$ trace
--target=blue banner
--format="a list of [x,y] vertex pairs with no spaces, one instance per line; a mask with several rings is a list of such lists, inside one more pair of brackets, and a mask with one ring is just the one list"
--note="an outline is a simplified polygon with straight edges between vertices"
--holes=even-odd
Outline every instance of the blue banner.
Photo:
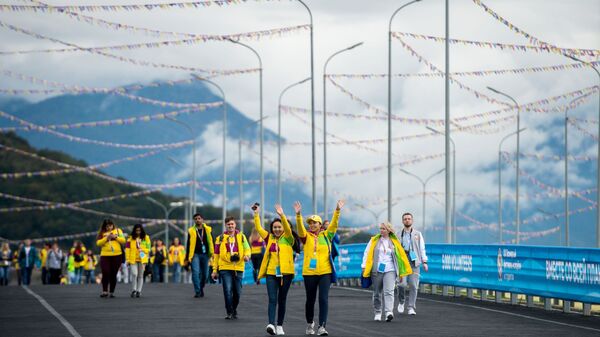
[[[426,248],[429,261],[429,272],[425,272],[421,267],[421,282],[433,284],[502,291],[591,303],[600,303],[600,249],[503,245],[462,245],[428,244]],[[335,261],[338,278],[360,278],[362,259],[366,244],[339,245],[339,255]],[[302,262],[302,254],[296,258],[296,280],[301,280]],[[252,283],[252,266],[247,262],[244,283]]]

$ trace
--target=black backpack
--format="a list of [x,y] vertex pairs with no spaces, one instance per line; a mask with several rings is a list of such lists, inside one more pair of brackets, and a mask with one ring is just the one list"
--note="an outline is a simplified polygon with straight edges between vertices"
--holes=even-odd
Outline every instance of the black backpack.
[[161,249],[157,249],[156,252],[154,260],[154,264],[162,264],[165,258],[163,254],[163,250]]
[[84,259],[83,254],[81,249],[77,248],[74,251],[74,261],[80,263],[78,262],[82,262]]

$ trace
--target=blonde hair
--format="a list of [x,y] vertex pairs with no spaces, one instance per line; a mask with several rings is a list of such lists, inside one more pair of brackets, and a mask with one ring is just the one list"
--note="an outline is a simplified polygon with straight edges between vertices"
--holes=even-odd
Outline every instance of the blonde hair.
[[392,224],[388,222],[384,222],[386,223],[381,223],[380,226],[383,226],[390,234],[394,234],[395,232],[395,230]]

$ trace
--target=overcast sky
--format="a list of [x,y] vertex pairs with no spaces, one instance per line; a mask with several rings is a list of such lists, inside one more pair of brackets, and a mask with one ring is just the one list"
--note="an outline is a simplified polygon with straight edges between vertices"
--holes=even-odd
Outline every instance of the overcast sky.
[[[329,65],[328,73],[385,73],[387,69],[387,29],[389,17],[403,2],[382,0],[372,1],[327,0],[306,2],[313,10],[315,47],[315,97],[317,109],[322,110],[322,70],[325,59],[336,51],[358,42],[364,42],[363,46],[338,56]],[[262,30],[308,23],[308,15],[298,2],[291,1],[260,1],[243,4],[195,9],[122,12],[94,12],[85,14],[109,21],[168,31],[204,34],[226,34]],[[518,27],[540,39],[562,47],[600,49],[600,0],[561,0],[486,0],[486,4]],[[0,56],[1,67],[45,79],[86,86],[114,87],[135,82],[187,78],[190,74],[184,71],[143,67],[84,52]],[[266,126],[276,132],[277,98],[284,87],[310,74],[308,30],[285,36],[246,42],[256,48],[263,58]],[[76,21],[61,13],[0,12],[0,21],[85,47],[165,40],[143,34],[114,30]],[[515,128],[514,124],[503,123],[500,131],[482,135],[458,132],[453,135],[457,148],[457,193],[497,193],[496,168],[498,141]],[[523,103],[594,85],[598,80],[591,69],[480,77],[459,77],[462,82],[482,92],[489,85],[508,93]],[[256,67],[256,58],[247,50],[227,42],[210,42],[198,45],[113,52],[120,55],[150,61],[212,69],[236,69]],[[571,63],[569,59],[556,54],[508,51],[451,45],[451,71],[513,68]],[[415,118],[444,118],[444,82],[442,78],[396,78],[394,82],[393,105],[395,114]],[[453,0],[450,11],[450,35],[454,38],[521,44],[530,43],[497,21],[470,0]],[[550,146],[562,143],[562,113],[539,114],[523,112],[522,124],[529,129],[522,136],[522,152],[561,155],[561,148]],[[393,31],[444,36],[444,1],[425,0],[401,10],[394,20]],[[386,197],[386,171],[371,174],[329,179],[330,207],[334,205],[334,193],[373,200]],[[370,145],[380,153],[361,150],[351,146],[329,146],[328,172],[333,173],[386,165],[385,144]],[[223,87],[231,103],[252,119],[258,116],[257,75],[249,74],[216,79]],[[329,117],[327,124],[330,132],[349,140],[386,138],[386,122]],[[385,79],[338,79],[338,83],[369,103],[386,110],[387,85]],[[502,108],[451,85],[451,115],[458,117]],[[442,137],[422,139],[394,143],[395,163],[408,156],[443,153]],[[64,47],[56,43],[37,39],[0,28],[1,51]],[[546,183],[562,189],[562,162],[523,161],[524,169]],[[284,151],[285,168],[295,175],[310,175],[310,146],[289,146]],[[328,110],[341,113],[372,114],[328,83]],[[393,73],[430,72],[406,51],[398,41],[393,41]],[[406,43],[442,70],[444,63],[444,44],[407,38]],[[284,132],[289,142],[310,140],[310,129],[293,116],[284,115]],[[495,214],[495,199],[477,201],[459,198],[457,208],[469,214]],[[420,184],[395,170],[394,197],[420,192]],[[309,83],[286,94],[285,104],[310,109]],[[595,155],[595,145],[579,132],[573,132],[571,152],[575,155]],[[444,166],[443,158],[404,167],[424,178]],[[573,190],[595,187],[595,180],[588,170],[580,172],[574,166],[571,181]],[[597,118],[597,95],[571,113],[582,118]],[[429,132],[422,126],[394,122],[394,136],[404,136]],[[215,140],[199,151],[220,153],[219,128],[215,125],[202,138]],[[394,210],[395,220],[407,209],[421,214],[419,197],[402,201]],[[430,198],[427,222],[442,223],[443,207]],[[40,88],[31,84],[0,76],[0,88]],[[370,214],[355,208],[349,214],[365,224],[373,221]],[[442,175],[431,181],[429,191],[443,191],[444,181]],[[506,169],[506,192],[512,189],[513,170]],[[267,157],[276,161],[276,149],[267,146]],[[322,173],[322,151],[318,149],[318,174]],[[377,211],[385,207],[384,201],[369,207]],[[522,193],[540,193],[539,189],[528,187]],[[230,163],[236,162],[237,153],[231,153]],[[509,149],[515,145],[508,141],[504,148]],[[458,217],[458,224],[471,224]],[[535,208],[527,200],[523,207]],[[305,191],[310,195],[310,184],[306,184]],[[175,171],[164,178],[170,181]],[[65,2],[51,1],[56,6]]]

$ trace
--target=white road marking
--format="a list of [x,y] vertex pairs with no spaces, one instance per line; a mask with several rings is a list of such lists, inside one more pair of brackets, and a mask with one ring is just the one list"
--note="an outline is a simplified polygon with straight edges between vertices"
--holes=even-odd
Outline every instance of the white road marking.
[[69,322],[59,313],[43,298],[39,295],[34,292],[26,286],[22,286],[23,289],[35,298],[54,316],[61,322],[70,333],[74,337],[82,337]]

